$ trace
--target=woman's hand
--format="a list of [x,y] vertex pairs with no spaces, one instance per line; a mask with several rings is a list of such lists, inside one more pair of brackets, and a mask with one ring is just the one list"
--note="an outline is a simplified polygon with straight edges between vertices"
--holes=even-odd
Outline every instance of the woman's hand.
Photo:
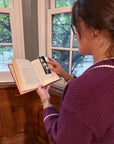
[[64,78],[66,75],[67,74],[63,69],[59,63],[58,63],[54,60],[50,58],[47,59],[51,60],[46,63],[49,65],[51,71],[53,71]]
[[48,91],[50,87],[50,85],[46,86],[48,87],[44,87],[41,85],[39,86],[38,87],[37,92],[40,97],[41,101],[45,100],[46,99],[50,99],[50,95],[49,95]]
[[50,102],[46,102],[45,100],[50,100],[50,96],[48,91],[50,87],[50,85],[49,85],[46,87],[44,87],[40,85],[39,87],[38,85],[37,93],[40,97],[43,107],[43,109],[48,108],[46,107],[51,107],[52,106]]

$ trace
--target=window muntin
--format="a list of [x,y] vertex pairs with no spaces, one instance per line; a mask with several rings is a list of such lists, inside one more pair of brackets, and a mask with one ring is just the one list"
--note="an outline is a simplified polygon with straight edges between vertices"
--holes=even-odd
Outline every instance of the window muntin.
[[[80,76],[85,70],[93,64],[93,61],[92,56],[87,56],[80,54],[79,53],[77,41],[74,36],[70,26],[71,26],[71,11],[72,7],[70,5],[69,7],[57,8],[49,10],[48,11],[48,49],[47,54],[61,64],[65,71],[71,74],[76,76]],[[68,35],[67,36],[65,30],[68,31]],[[65,44],[63,41],[65,40]],[[66,41],[65,38],[65,36],[66,37]]]
[[[0,18],[0,19],[2,22],[6,22],[6,19],[7,21],[8,22],[4,24],[7,24],[3,26],[9,27],[10,27],[10,29],[9,31],[4,27],[4,30],[2,30],[2,33],[0,32],[0,67],[0,82],[13,82],[13,80],[9,71],[8,64],[12,62],[13,57],[18,58],[25,58],[24,42],[23,27],[22,7],[22,0],[0,0],[0,15],[5,17],[7,15],[7,18],[4,19],[4,20]],[[6,41],[5,38],[6,37],[1,37],[2,35],[6,35],[7,39]],[[9,17],[9,22],[8,19],[7,19]],[[2,27],[1,25],[0,28]],[[4,42],[2,41],[5,40]]]

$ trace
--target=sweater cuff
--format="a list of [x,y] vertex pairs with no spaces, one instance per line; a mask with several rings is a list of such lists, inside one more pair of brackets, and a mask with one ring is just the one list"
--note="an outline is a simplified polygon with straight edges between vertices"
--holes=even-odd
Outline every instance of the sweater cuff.
[[45,120],[48,116],[55,115],[59,115],[59,114],[56,108],[52,107],[47,107],[49,108],[44,109],[42,113],[44,121],[45,121]]

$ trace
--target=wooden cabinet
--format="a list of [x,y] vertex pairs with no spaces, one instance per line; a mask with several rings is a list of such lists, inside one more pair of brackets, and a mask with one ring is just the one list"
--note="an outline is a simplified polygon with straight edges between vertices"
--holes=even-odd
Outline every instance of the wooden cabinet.
[[[26,94],[20,96],[18,91],[14,83],[10,83],[8,84],[1,84],[0,87],[0,144],[49,144],[49,141],[47,135],[45,131],[42,115],[42,108],[39,97],[35,91],[30,93]],[[56,89],[52,87],[49,92],[51,96],[51,100],[53,105],[59,110],[59,106],[62,93],[62,90]]]

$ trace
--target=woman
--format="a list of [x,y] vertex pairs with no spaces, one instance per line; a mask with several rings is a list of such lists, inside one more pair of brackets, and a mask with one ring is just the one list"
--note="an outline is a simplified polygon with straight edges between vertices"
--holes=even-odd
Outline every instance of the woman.
[[78,0],[73,4],[72,15],[72,22],[74,35],[78,42],[79,52],[86,55],[92,55],[94,60],[94,65],[88,69],[79,77],[74,79],[73,77],[64,72],[64,71],[58,63],[51,59],[50,65],[51,63],[53,66],[52,70],[64,77],[66,81],[70,81],[66,86],[61,100],[60,111],[59,113],[52,105],[50,102],[50,96],[48,92],[49,86],[46,88],[42,88],[42,86],[39,86],[37,91],[41,99],[43,107],[43,113],[44,121],[47,133],[52,144],[114,144],[114,0]]

